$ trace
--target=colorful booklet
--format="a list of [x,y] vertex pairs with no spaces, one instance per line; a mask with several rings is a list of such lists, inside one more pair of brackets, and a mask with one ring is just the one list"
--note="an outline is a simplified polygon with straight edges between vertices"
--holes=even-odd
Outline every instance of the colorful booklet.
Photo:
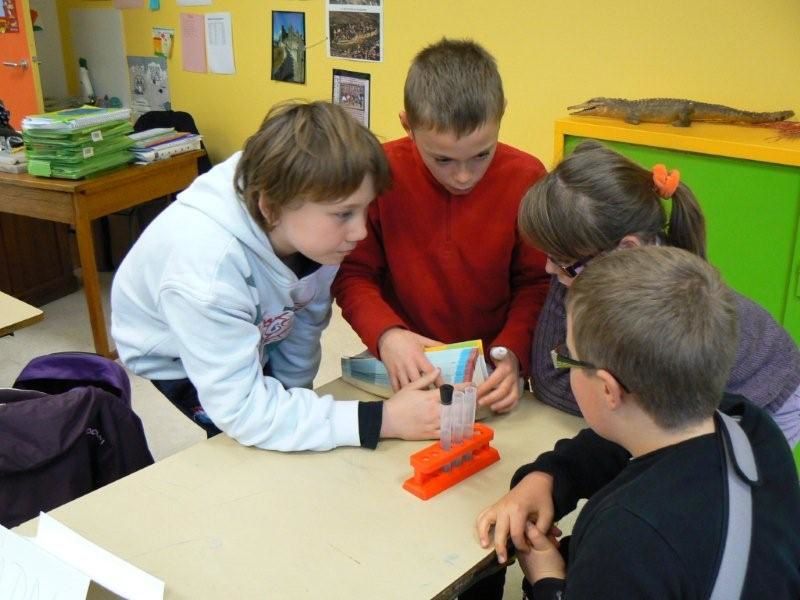
[[[427,348],[425,352],[430,362],[441,370],[441,375],[445,383],[455,384],[472,382],[478,385],[488,377],[488,372],[481,339],[462,342]],[[341,358],[342,380],[358,388],[380,397],[387,398],[393,394],[387,371],[382,362],[366,351],[358,355]],[[485,416],[479,414],[478,418]]]

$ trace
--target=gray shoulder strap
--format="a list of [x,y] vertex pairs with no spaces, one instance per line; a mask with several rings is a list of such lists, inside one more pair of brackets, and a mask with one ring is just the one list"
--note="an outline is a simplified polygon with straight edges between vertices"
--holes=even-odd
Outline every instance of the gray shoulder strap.
[[740,598],[747,570],[752,534],[752,495],[751,484],[758,481],[758,472],[751,444],[741,427],[734,419],[718,411],[717,413],[725,430],[721,432],[724,446],[729,500],[727,525],[721,561],[714,586],[709,600],[731,600]]

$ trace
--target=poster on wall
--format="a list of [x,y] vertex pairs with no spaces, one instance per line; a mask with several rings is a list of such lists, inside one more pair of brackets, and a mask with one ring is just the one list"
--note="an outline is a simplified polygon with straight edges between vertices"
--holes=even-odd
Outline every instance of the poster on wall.
[[328,42],[328,55],[332,57],[353,60],[379,62],[383,61],[383,21],[382,0],[327,0]]
[[131,102],[130,106],[133,118],[137,118],[146,112],[158,110],[171,110],[171,105],[166,63],[166,58],[160,57],[151,57],[128,56],[127,59],[129,74],[131,94]]
[[300,12],[272,11],[272,37],[271,80],[303,84],[306,82],[306,50],[305,13]]
[[337,69],[333,69],[332,88],[332,103],[342,107],[364,126],[369,127],[370,111],[370,74]]
[[0,3],[0,33],[14,33],[19,32],[19,24],[17,10],[16,12],[15,0],[3,0]]

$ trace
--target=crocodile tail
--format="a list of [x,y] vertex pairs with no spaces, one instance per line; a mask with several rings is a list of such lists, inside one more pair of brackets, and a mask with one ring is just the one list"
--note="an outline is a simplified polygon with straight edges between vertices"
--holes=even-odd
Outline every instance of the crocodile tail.
[[743,112],[741,116],[741,121],[749,123],[764,123],[784,121],[794,116],[794,112],[790,110],[785,111],[769,112]]
[[772,115],[775,117],[770,121],[783,121],[791,118],[795,115],[794,111],[787,110],[785,111],[781,111],[773,113],[767,113]]

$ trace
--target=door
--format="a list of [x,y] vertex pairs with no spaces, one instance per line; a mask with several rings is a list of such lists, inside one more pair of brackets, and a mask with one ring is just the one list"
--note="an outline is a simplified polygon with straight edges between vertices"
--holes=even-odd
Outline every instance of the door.
[[0,98],[11,113],[11,124],[19,132],[23,116],[42,112],[42,103],[38,69],[28,0],[0,0],[0,4],[6,19],[15,18],[19,31],[8,31],[0,34]]

